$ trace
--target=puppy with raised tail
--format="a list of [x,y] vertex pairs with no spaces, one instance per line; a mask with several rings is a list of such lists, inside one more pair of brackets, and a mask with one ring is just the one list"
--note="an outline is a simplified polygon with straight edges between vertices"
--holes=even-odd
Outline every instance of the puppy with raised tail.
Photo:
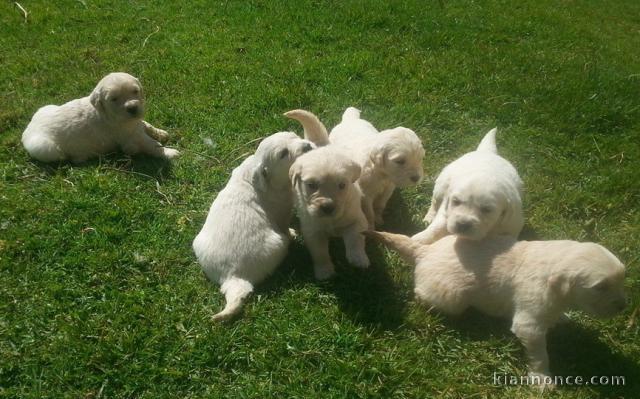
[[420,139],[412,130],[402,127],[398,127],[379,132],[370,122],[360,118],[360,110],[350,106],[345,111],[339,124],[328,134],[316,116],[304,110],[289,111],[285,115],[301,122],[309,139],[319,146],[330,143],[348,153],[361,166],[361,174],[357,182],[362,194],[362,207],[368,222],[369,228],[373,229],[375,224],[383,224],[383,211],[396,186],[402,188],[418,184],[423,176],[423,160],[425,152]]
[[413,236],[413,238],[426,244],[432,243],[448,234],[452,234],[469,239],[478,240],[486,236],[504,234],[517,237],[522,229],[524,222],[522,211],[522,181],[513,165],[497,153],[495,138],[497,130],[494,128],[486,134],[475,151],[467,153],[445,167],[436,180],[429,210],[424,219],[429,225],[425,230]]
[[403,235],[378,232],[365,232],[371,237],[398,252],[405,261],[415,266],[415,295],[418,300],[445,313],[454,315],[459,314],[470,306],[492,316],[512,318],[511,330],[519,339],[526,349],[529,360],[530,375],[539,377],[534,382],[544,382],[544,377],[549,375],[546,335],[547,330],[562,318],[565,311],[571,309],[583,311],[590,315],[601,318],[612,317],[625,309],[626,301],[623,287],[625,271],[623,264],[607,249],[597,244],[563,240],[551,241],[518,241],[507,235],[490,237],[477,241],[448,236],[430,245],[426,245]]
[[177,150],[164,147],[159,143],[168,140],[168,132],[156,128],[142,119],[144,114],[144,99],[142,87],[137,78],[125,73],[111,73],[103,78],[89,96],[70,101],[60,106],[48,105],[41,108],[34,114],[22,137],[23,145],[31,157],[43,162],[56,162],[68,160],[77,163],[120,149],[129,155],[143,153],[157,157],[174,158],[180,154]]
[[210,280],[219,283],[221,292],[225,295],[226,305],[222,311],[213,316],[212,320],[226,320],[239,313],[247,296],[252,292],[254,287],[272,273],[285,257],[290,240],[288,229],[293,210],[293,194],[289,179],[289,168],[297,158],[314,147],[312,143],[290,132],[280,132],[265,138],[259,145],[256,151],[233,170],[230,180],[213,202],[203,227],[193,242],[193,249],[204,272]]
[[290,169],[290,177],[294,190],[301,228],[305,243],[313,258],[315,278],[319,280],[326,280],[335,274],[335,268],[329,253],[329,237],[343,237],[347,260],[356,267],[367,268],[370,263],[365,251],[365,239],[360,233],[367,229],[367,221],[361,209],[361,194],[359,189],[354,183],[360,175],[360,166],[331,144],[305,154],[297,159]]

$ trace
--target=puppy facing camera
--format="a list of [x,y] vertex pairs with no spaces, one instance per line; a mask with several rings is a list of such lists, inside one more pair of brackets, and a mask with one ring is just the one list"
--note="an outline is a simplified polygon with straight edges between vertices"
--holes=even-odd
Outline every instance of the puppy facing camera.
[[357,184],[362,193],[362,207],[370,229],[376,224],[384,223],[382,215],[387,203],[396,187],[408,187],[418,184],[423,178],[423,160],[425,152],[420,139],[411,129],[399,127],[379,132],[370,122],[360,118],[360,111],[352,106],[345,110],[341,122],[328,134],[324,126],[314,114],[304,110],[295,110],[285,113],[287,117],[298,120],[304,127],[305,137],[320,146],[330,144],[346,153],[362,168]]
[[360,175],[360,166],[332,145],[328,145],[302,155],[291,166],[289,174],[293,188],[304,241],[312,256],[315,276],[318,280],[324,280],[333,276],[336,271],[329,252],[329,238],[338,236],[344,239],[347,260],[356,267],[365,268],[369,266],[369,260],[365,252],[365,238],[359,233],[367,229],[367,222],[361,208],[361,194],[359,189],[354,183]]
[[48,105],[41,108],[34,114],[22,137],[23,145],[32,158],[45,162],[58,162],[68,160],[75,163],[83,162],[89,159],[115,151],[119,149],[130,155],[141,153],[170,159],[180,155],[177,150],[164,147],[160,144],[168,139],[168,132],[156,128],[143,120],[145,105],[142,86],[137,78],[125,73],[118,72],[107,75],[98,84],[89,96],[70,101],[60,106]]
[[369,236],[398,252],[404,260],[415,267],[415,294],[418,301],[448,314],[457,315],[471,306],[491,316],[512,318],[511,330],[525,346],[529,360],[530,375],[549,376],[546,334],[548,329],[564,319],[564,312],[568,310],[579,310],[598,318],[614,317],[626,307],[624,288],[625,267],[609,250],[595,243],[581,243],[567,240],[549,241],[517,241],[512,237],[505,235],[490,237],[478,241],[463,239],[450,235],[432,244],[427,245],[403,235],[379,232],[364,232]]
[[498,155],[495,140],[497,129],[494,128],[486,134],[476,150],[466,154],[446,166],[437,178],[434,187],[430,208],[424,219],[429,225],[425,230],[412,237],[425,244],[430,244],[449,234],[472,240],[479,240],[490,235],[506,234],[517,238],[524,225],[522,210],[522,181],[513,165]]
[[290,240],[289,225],[293,210],[293,195],[289,179],[289,169],[296,159],[316,146],[312,143],[302,139],[292,132],[280,132],[265,138],[259,145],[255,153],[247,158],[234,170],[228,183],[213,201],[203,227],[193,242],[193,248],[203,271],[210,280],[219,284],[221,292],[225,295],[226,304],[223,310],[212,317],[214,321],[228,320],[240,312],[247,297],[253,290],[255,285],[261,282],[276,269],[286,255]]

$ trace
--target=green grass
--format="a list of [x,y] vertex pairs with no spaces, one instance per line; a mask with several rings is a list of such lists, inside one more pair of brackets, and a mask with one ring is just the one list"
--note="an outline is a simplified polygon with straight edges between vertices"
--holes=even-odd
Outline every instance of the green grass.
[[[216,288],[205,281],[190,248],[211,202],[243,155],[256,147],[250,141],[280,130],[302,129],[280,115],[291,108],[308,108],[333,127],[346,106],[355,105],[380,129],[404,124],[418,132],[426,146],[425,173],[433,178],[451,160],[474,147],[489,127],[500,126],[499,149],[516,165],[527,186],[525,238],[593,240],[606,245],[628,265],[629,309],[614,320],[598,321],[576,314],[572,323],[549,333],[551,371],[559,375],[625,375],[625,387],[562,387],[548,396],[566,398],[635,397],[640,387],[640,348],[638,332],[640,233],[640,51],[640,4],[636,1],[346,1],[167,2],[163,1],[22,1],[28,20],[11,0],[0,2],[0,398],[236,398],[329,397],[333,398],[522,397],[537,395],[535,389],[493,386],[493,373],[524,374],[526,359],[518,341],[508,332],[508,323],[470,312],[457,320],[427,313],[412,301],[412,270],[387,251],[369,244],[373,267],[364,273],[347,267],[340,242],[331,248],[338,262],[338,278],[328,283],[315,283],[306,249],[296,241],[280,270],[253,295],[242,318],[228,325],[211,325],[209,318],[224,302]],[[148,109],[146,120],[173,133],[171,144],[184,153],[172,166],[150,158],[115,155],[83,165],[42,165],[29,159],[20,144],[20,134],[38,107],[87,95],[103,74],[122,70],[139,77],[145,86]],[[413,233],[430,202],[431,181],[393,196],[385,229]]]

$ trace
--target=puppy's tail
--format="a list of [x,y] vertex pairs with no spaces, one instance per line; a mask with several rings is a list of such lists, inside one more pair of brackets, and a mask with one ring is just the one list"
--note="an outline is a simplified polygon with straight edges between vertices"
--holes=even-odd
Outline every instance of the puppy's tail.
[[482,151],[496,153],[497,155],[496,139],[495,137],[497,132],[497,128],[493,128],[487,133],[481,141],[478,147],[477,146],[477,151]]
[[221,321],[225,321],[230,319],[241,311],[245,300],[249,294],[253,291],[253,285],[246,280],[236,277],[231,277],[224,282],[219,290],[225,295],[226,304],[224,309],[220,312],[214,315],[211,319],[216,322]]
[[323,146],[329,144],[329,136],[326,128],[318,118],[312,113],[306,110],[296,109],[284,113],[284,116],[298,121],[303,125],[305,138],[318,146]]
[[354,107],[348,107],[343,114],[342,119],[343,122],[350,119],[360,119],[360,110]]
[[385,232],[371,231],[364,231],[363,234],[368,237],[372,238],[382,243],[389,248],[398,252],[401,257],[407,262],[413,265],[417,263],[418,254],[419,254],[424,246],[421,244],[404,235]]

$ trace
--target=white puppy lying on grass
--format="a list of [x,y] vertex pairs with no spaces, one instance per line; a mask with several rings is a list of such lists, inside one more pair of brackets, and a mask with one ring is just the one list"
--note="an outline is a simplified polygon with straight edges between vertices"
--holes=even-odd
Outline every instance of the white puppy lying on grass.
[[272,273],[285,257],[290,240],[288,229],[293,210],[293,194],[289,179],[289,169],[296,158],[313,148],[313,144],[290,132],[280,132],[266,138],[260,143],[254,155],[247,158],[232,173],[230,180],[214,201],[202,229],[193,241],[193,249],[204,272],[211,281],[218,282],[226,299],[225,309],[212,317],[213,321],[229,319],[240,311],[246,297],[253,291],[253,287]]
[[41,108],[34,114],[31,121],[23,133],[22,142],[30,156],[42,162],[56,162],[68,160],[78,163],[83,162],[90,158],[109,153],[119,149],[128,154],[143,153],[157,157],[172,158],[179,155],[178,150],[166,148],[153,138],[163,141],[168,140],[168,135],[164,130],[158,129],[143,120],[144,110],[144,99],[141,83],[134,77],[125,73],[111,73],[102,79],[95,88],[90,96],[70,101],[60,106],[48,105]]
[[309,139],[320,146],[330,143],[342,149],[352,157],[361,166],[361,174],[357,183],[363,193],[362,206],[369,226],[372,230],[375,224],[383,224],[382,215],[388,201],[396,187],[406,187],[418,184],[423,176],[423,160],[425,152],[420,139],[412,130],[402,127],[398,127],[379,132],[372,124],[360,117],[360,110],[349,106],[344,113],[341,122],[328,134],[325,128],[315,115],[307,111],[301,110],[288,111],[285,115],[301,122]]
[[445,167],[436,180],[430,207],[423,221],[431,224],[424,230],[412,237],[425,244],[432,243],[450,233],[469,239],[477,240],[489,235],[505,234],[517,237],[522,229],[524,222],[522,211],[522,182],[515,168],[505,159],[498,155],[495,140],[496,128],[486,134],[476,150],[462,156]]
[[359,165],[333,146],[329,145],[307,153],[297,159],[290,169],[290,177],[295,193],[298,214],[305,243],[313,258],[315,278],[323,281],[334,275],[335,269],[329,253],[329,238],[335,236],[343,237],[347,260],[356,267],[367,268],[370,263],[365,251],[365,239],[360,233],[367,229],[367,222],[361,208],[361,194],[359,189],[354,183],[360,175]]
[[405,261],[415,266],[415,293],[418,300],[447,314],[459,314],[469,307],[473,307],[489,315],[512,318],[511,330],[525,346],[529,359],[530,375],[541,377],[549,376],[546,333],[569,309],[581,310],[596,317],[611,317],[623,310],[626,304],[623,285],[625,270],[621,262],[607,249],[595,243],[582,243],[564,240],[550,241],[518,241],[506,235],[488,238],[479,241],[460,239],[454,236],[448,236],[430,245],[422,244],[403,235],[378,232],[364,233],[378,240],[399,253]]

